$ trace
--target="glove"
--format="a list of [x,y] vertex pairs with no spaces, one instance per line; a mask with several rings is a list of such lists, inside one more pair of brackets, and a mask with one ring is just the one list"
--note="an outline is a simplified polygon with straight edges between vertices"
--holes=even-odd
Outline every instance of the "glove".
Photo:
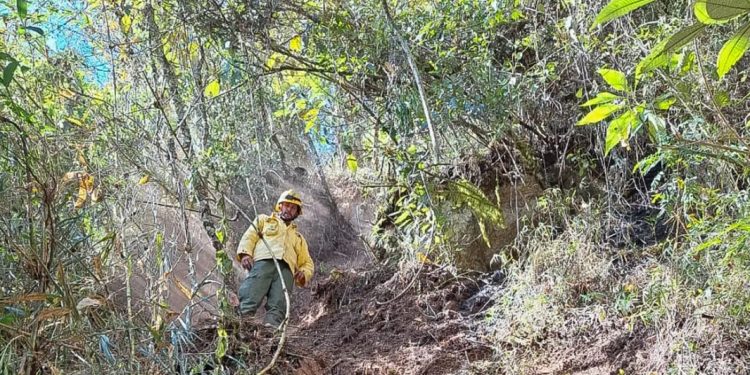
[[246,255],[242,255],[240,260],[242,267],[249,271],[252,269],[253,264],[253,260],[250,256]]

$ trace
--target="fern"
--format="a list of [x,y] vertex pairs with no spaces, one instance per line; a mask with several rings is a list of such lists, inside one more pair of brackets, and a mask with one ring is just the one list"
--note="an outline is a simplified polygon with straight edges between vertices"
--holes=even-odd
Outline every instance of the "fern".
[[488,247],[492,247],[490,241],[486,228],[488,223],[501,228],[505,228],[503,211],[483,193],[478,187],[467,180],[463,179],[462,180],[450,182],[448,188],[448,194],[447,198],[458,207],[467,206],[471,209],[474,216],[477,219],[482,236]]

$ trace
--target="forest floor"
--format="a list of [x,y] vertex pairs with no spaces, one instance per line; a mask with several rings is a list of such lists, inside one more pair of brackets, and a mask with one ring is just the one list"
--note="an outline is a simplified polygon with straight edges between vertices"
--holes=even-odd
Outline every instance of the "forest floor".
[[[349,258],[345,263],[333,259],[319,259],[318,268],[329,270],[324,275],[318,274],[311,287],[306,289],[296,288],[291,321],[286,331],[287,340],[282,354],[271,373],[308,375],[317,374],[452,374],[474,362],[489,359],[493,351],[475,338],[472,332],[472,317],[486,305],[486,300],[470,298],[479,290],[480,283],[468,278],[458,279],[445,270],[430,264],[423,264],[408,272],[369,266],[365,258],[354,262]],[[271,361],[281,335],[259,325],[260,316],[250,322],[247,318],[228,327],[229,349],[224,364],[229,372],[238,372],[243,368],[254,374]],[[216,344],[216,324],[210,324],[199,331],[198,352],[210,352]],[[359,263],[359,267],[343,268],[338,266],[351,266]]]
[[[489,310],[498,297],[513,287],[507,284],[502,272],[484,274],[476,273],[457,275],[445,268],[428,262],[390,267],[379,265],[357,239],[344,240],[337,237],[344,232],[319,215],[304,217],[301,224],[311,244],[311,254],[316,263],[316,274],[308,288],[294,288],[291,319],[284,334],[286,340],[280,356],[269,373],[301,375],[326,374],[566,374],[575,375],[649,373],[640,370],[650,368],[650,357],[661,350],[654,342],[654,333],[639,324],[631,328],[612,317],[602,324],[594,310],[580,309],[568,313],[560,324],[535,333],[536,341],[524,344],[507,342],[487,327],[508,325],[511,330],[519,319],[536,319],[524,312],[517,317],[499,315]],[[256,318],[225,322],[229,347],[222,361],[223,373],[255,374],[271,362],[282,335],[259,325],[263,311]],[[208,320],[199,330],[194,355],[209,359],[218,347],[218,324]],[[311,211],[326,212],[320,206]],[[206,374],[213,373],[210,368],[204,368]]]

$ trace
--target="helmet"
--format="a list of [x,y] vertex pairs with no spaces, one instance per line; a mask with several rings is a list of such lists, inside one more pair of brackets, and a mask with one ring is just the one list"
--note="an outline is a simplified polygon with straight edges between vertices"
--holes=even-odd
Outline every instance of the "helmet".
[[286,202],[294,204],[299,206],[298,215],[302,215],[302,202],[300,198],[298,193],[291,189],[282,193],[279,198],[275,206],[275,211],[278,212],[281,210],[280,206],[282,202]]

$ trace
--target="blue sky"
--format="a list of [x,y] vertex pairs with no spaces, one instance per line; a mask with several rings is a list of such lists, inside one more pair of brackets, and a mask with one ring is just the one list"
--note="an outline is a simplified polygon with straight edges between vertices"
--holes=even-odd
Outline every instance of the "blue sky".
[[[39,25],[45,32],[46,45],[51,55],[68,51],[73,51],[82,58],[87,68],[87,80],[103,85],[110,79],[110,67],[106,60],[94,50],[87,34],[82,25],[84,18],[83,14],[86,10],[86,2],[77,0],[67,1],[54,0],[53,4],[58,10],[44,10],[44,12],[51,12],[46,14],[46,21]],[[38,10],[32,4],[29,10],[29,14]],[[95,15],[89,15],[92,19]]]

